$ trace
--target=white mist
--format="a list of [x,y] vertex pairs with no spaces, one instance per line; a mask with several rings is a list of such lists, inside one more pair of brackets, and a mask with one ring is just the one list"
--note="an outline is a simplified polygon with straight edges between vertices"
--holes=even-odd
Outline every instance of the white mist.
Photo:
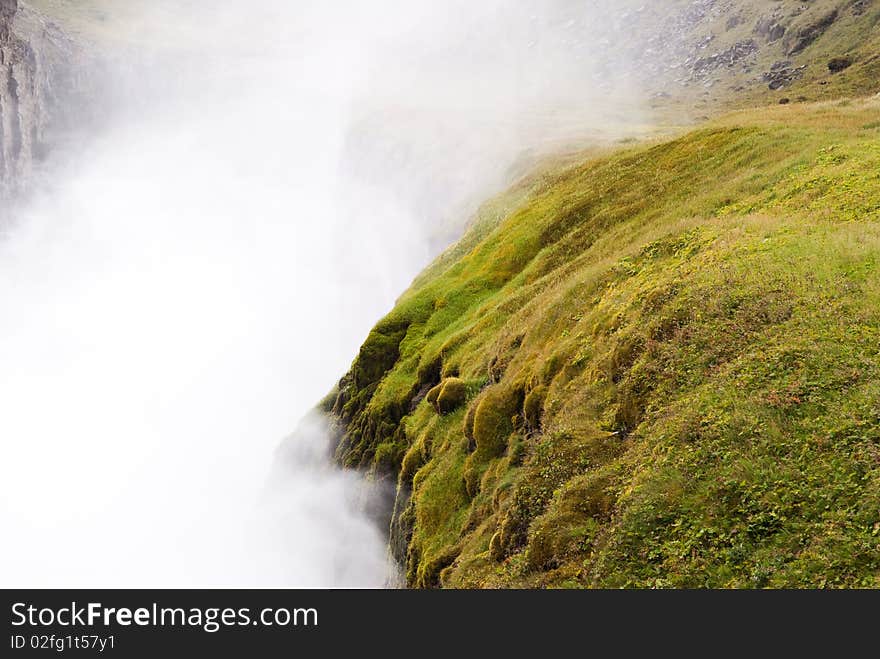
[[0,525],[1,585],[241,585],[381,587],[391,575],[383,534],[358,509],[364,483],[329,466],[321,423],[308,418],[281,486],[265,489],[275,449],[347,368],[367,332],[430,257],[451,222],[500,185],[523,148],[569,136],[608,119],[601,111],[627,91],[592,88],[589,52],[556,14],[573,3],[451,2],[259,2],[164,2],[175,9],[173,35],[150,51],[121,53],[114,122],[56,170],[52,183],[21,210],[0,244]]

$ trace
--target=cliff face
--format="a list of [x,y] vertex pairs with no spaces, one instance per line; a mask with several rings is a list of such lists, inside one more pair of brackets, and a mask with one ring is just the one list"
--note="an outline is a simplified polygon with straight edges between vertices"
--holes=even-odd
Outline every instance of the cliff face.
[[65,103],[72,100],[72,93],[76,86],[75,69],[79,55],[73,42],[49,21],[16,0],[0,0],[0,196],[8,196],[23,189],[37,166],[45,157],[57,131],[61,128],[72,106]]

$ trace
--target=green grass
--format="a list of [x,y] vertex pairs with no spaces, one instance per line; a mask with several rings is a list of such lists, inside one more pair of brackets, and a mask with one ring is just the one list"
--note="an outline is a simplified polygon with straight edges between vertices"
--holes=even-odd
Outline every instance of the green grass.
[[[529,179],[485,208],[468,235],[424,273],[373,333],[342,385],[334,412],[349,432],[338,453],[343,463],[401,477],[401,491],[413,489],[407,513],[412,532],[407,558],[407,581],[417,587],[603,586],[650,587],[880,586],[880,250],[880,101],[869,100],[775,107],[730,115],[673,140],[633,146]],[[442,416],[421,395],[449,376],[469,384],[466,404]]]

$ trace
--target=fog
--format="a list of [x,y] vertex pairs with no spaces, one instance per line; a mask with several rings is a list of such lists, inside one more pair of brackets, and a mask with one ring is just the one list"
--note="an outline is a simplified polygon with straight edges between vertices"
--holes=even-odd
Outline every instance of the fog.
[[[57,153],[47,180],[19,210],[0,238],[0,446],[1,584],[75,586],[384,586],[393,578],[383,532],[360,509],[371,488],[360,475],[338,471],[329,463],[324,426],[308,412],[346,370],[364,337],[423,266],[460,230],[478,202],[510,182],[512,169],[526,157],[600,132],[613,137],[642,119],[624,70],[611,77],[598,56],[601,3],[484,1],[184,2],[145,3],[136,41],[115,43],[101,98],[107,120],[78,138],[76,153]],[[267,484],[280,443],[299,425],[276,469],[282,476]]]

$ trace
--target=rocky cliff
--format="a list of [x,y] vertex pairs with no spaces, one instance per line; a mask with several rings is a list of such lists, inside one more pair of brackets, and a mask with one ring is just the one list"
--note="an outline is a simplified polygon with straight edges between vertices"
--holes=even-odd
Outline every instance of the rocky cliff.
[[70,118],[70,110],[75,105],[73,98],[79,83],[76,63],[81,56],[74,42],[50,21],[17,0],[0,0],[0,196],[7,197],[23,189],[34,171],[47,155],[51,145],[57,141],[59,133]]

